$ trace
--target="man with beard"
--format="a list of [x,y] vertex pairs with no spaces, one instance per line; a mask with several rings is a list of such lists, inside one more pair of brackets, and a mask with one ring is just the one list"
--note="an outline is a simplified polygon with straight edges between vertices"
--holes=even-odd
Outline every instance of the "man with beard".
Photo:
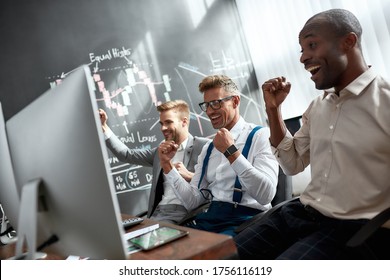
[[[164,180],[158,155],[158,148],[148,149],[130,149],[115,136],[107,124],[107,113],[103,110],[99,108],[99,112],[103,131],[105,135],[107,146],[120,161],[144,166],[153,167],[153,178],[149,201],[147,217],[152,219],[176,224],[182,220],[188,213],[180,200],[176,196],[171,185]],[[209,140],[205,138],[197,137],[193,137],[189,132],[189,126],[190,120],[188,104],[184,101],[180,100],[165,102],[157,107],[160,117],[161,132],[162,132],[166,141],[172,141],[179,147],[179,151],[177,155],[173,160],[175,166],[184,180],[190,181],[193,175],[195,165],[198,157],[203,147]]]

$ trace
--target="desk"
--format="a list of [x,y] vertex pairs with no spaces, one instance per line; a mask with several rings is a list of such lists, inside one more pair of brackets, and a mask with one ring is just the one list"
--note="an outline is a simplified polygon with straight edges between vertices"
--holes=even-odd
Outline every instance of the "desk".
[[[189,232],[189,235],[157,248],[147,251],[142,251],[129,255],[129,259],[138,260],[151,260],[162,259],[167,260],[171,259],[175,260],[180,259],[194,260],[209,259],[232,259],[237,258],[237,252],[235,244],[231,236],[207,232],[160,222],[160,226],[167,225],[176,228],[185,230]],[[158,222],[149,219],[145,219],[142,223],[129,229],[128,232],[158,223]],[[121,215],[125,218],[126,218],[126,215]]]
[[[176,260],[182,259],[187,260],[200,260],[223,259],[237,259],[237,252],[235,244],[232,237],[225,235],[212,233],[193,229],[165,223],[161,223],[145,218],[142,223],[131,228],[126,232],[130,232],[136,230],[158,223],[162,226],[167,225],[177,228],[187,230],[189,235],[149,251],[142,251],[131,254],[128,257],[129,260]],[[6,259],[11,257],[14,255],[15,247],[15,243],[5,245],[0,247],[0,259]],[[48,254],[47,259],[53,260],[64,259],[64,257]],[[122,219],[133,217],[129,215],[122,215]]]

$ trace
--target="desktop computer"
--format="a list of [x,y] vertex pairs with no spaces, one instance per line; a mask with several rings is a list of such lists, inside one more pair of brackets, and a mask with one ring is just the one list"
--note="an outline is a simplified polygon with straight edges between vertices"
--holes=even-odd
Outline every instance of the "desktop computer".
[[[19,253],[22,241],[27,241],[27,246],[34,254],[37,247],[47,244],[45,251],[63,256],[74,255],[99,259],[125,259],[127,256],[121,217],[112,177],[109,173],[108,157],[100,122],[92,78],[89,66],[82,66],[75,70],[56,87],[46,92],[6,122],[6,128],[10,153],[14,170],[16,185],[21,196],[18,235]],[[13,182],[7,184],[13,188]]]

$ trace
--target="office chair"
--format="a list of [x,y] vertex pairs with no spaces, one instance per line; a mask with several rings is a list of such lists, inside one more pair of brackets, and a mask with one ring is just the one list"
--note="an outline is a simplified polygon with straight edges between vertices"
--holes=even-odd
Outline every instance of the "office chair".
[[[371,249],[367,248],[365,242],[371,237],[373,233],[377,230],[386,222],[390,219],[390,207],[389,207],[378,214],[370,220],[364,225],[347,241],[346,246],[347,250],[351,251],[351,258],[358,257],[359,260],[361,258],[366,259],[374,259],[377,257],[371,253]],[[386,244],[381,245],[386,246]],[[389,246],[388,242],[387,246]]]
[[279,171],[277,188],[275,196],[272,201],[270,205],[275,206],[287,200],[289,200],[293,197],[292,192],[292,177],[290,176],[285,175],[285,174],[281,168],[282,167],[279,167]]
[[[184,226],[189,223],[194,219],[196,215],[201,213],[207,211],[208,208],[210,204],[210,202],[206,202],[188,213],[182,220],[176,224]],[[140,217],[144,217],[143,218],[147,217],[147,212],[149,211],[143,211],[134,216]]]
[[178,224],[184,226],[186,225],[195,219],[196,216],[201,213],[206,212],[210,205],[211,201],[207,201],[188,213]]
[[264,218],[264,219],[280,208],[284,204],[292,199],[292,177],[286,175],[279,166],[279,171],[277,188],[275,196],[271,203],[273,207],[269,210],[258,214],[254,216],[250,219],[246,221],[235,229],[235,233],[239,233],[249,226],[255,223]]

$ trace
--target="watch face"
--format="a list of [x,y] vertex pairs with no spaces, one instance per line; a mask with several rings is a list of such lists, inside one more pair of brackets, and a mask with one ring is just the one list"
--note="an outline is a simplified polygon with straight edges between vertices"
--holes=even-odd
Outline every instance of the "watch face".
[[234,153],[238,150],[234,144],[232,145],[225,151],[224,155],[227,157],[233,154]]
[[232,154],[237,151],[237,148],[233,145],[228,148],[230,149],[228,149],[230,154]]

